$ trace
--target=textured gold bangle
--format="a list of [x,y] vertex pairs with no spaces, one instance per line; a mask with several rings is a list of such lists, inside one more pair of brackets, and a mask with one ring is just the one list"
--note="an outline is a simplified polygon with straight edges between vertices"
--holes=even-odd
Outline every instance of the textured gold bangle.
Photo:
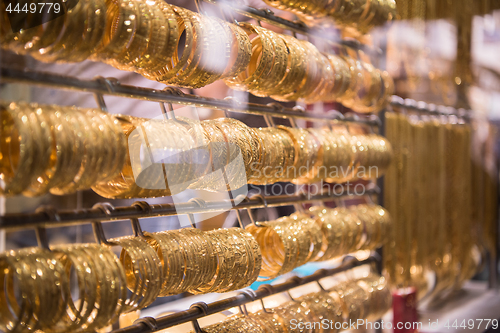
[[[86,60],[96,49],[101,42],[105,32],[106,20],[105,14],[106,4],[104,0],[97,0],[87,4],[82,8],[83,14],[83,20],[78,20],[71,11],[64,15],[66,20],[65,24],[65,28],[71,30],[68,24],[74,24],[71,22],[79,22],[80,25],[84,27],[83,32],[70,37],[69,38],[80,42],[72,47],[69,45],[65,45],[65,54],[58,54],[56,60],[68,62],[69,61],[76,62]],[[43,60],[45,53],[45,47],[42,51],[38,52],[39,56]],[[72,29],[76,32],[79,29]]]
[[151,75],[146,75],[147,78],[155,79],[160,82],[175,82],[175,77],[185,66],[188,60],[192,57],[193,49],[196,43],[196,36],[194,30],[193,22],[185,9],[175,6],[171,6],[177,18],[179,37],[185,32],[185,45],[181,58],[178,57],[178,45],[175,46],[171,64],[166,64],[165,67],[159,70],[155,73]]
[[193,31],[195,39],[192,57],[188,60],[187,64],[178,74],[174,79],[174,82],[179,85],[187,87],[194,88],[197,81],[204,80],[208,74],[204,70],[204,66],[207,59],[210,61],[213,50],[210,46],[217,48],[217,40],[218,38],[211,20],[196,13],[192,13],[189,17],[193,24],[194,29]]
[[65,289],[66,295],[67,309],[62,321],[60,321],[58,327],[63,330],[75,330],[92,321],[90,318],[92,312],[95,311],[95,307],[98,301],[97,288],[97,281],[92,260],[91,260],[80,246],[73,245],[69,247],[57,247],[51,250],[58,255],[58,260],[65,266],[66,272],[65,274],[69,277],[72,268],[73,266],[78,280],[79,300],[78,306],[76,306],[71,297],[71,293],[67,285]]
[[248,286],[252,283],[257,279],[261,269],[262,261],[262,257],[261,252],[259,246],[257,242],[251,234],[247,232],[240,228],[229,228],[229,233],[234,235],[234,237],[241,239],[244,245],[245,251],[245,256],[247,259],[246,270],[244,274],[239,281],[237,281],[232,289],[235,290],[243,288]]
[[84,3],[78,3],[64,15],[64,28],[55,41],[43,48],[43,53],[37,52],[32,53],[34,57],[44,61],[55,61],[63,59],[77,48],[78,48],[78,44],[81,44],[84,33],[85,25],[81,23],[86,21],[86,9],[88,5]]
[[146,241],[156,250],[161,263],[162,273],[162,284],[159,296],[163,296],[172,295],[181,283],[183,278],[185,265],[181,253],[179,244],[170,236],[168,232],[163,232],[161,233],[145,233]]
[[[304,257],[304,251],[305,243],[297,241],[293,236],[297,231],[292,220],[279,220],[274,222],[262,222],[263,227],[258,227],[251,225],[245,227],[258,241],[261,248],[263,259],[260,279],[270,279],[290,271],[297,266],[298,261]],[[303,252],[301,256],[298,255],[301,248]],[[263,232],[267,233],[262,236],[258,234]],[[306,251],[305,258],[308,254],[308,251]]]
[[27,116],[22,117],[22,111],[18,113],[18,106],[16,103],[2,104],[0,106],[0,113],[2,129],[0,133],[0,147],[3,157],[0,162],[3,178],[3,183],[2,194],[10,194],[12,195],[19,194],[29,186],[31,180],[29,176],[34,164],[33,157],[33,138],[29,132],[29,120]]
[[[184,9],[173,6],[174,10],[182,19],[186,33],[186,44],[181,57],[177,63],[178,55],[178,50],[174,51],[173,64],[176,66],[166,75],[171,76],[172,73],[176,74],[172,78],[164,82],[184,86],[189,86],[187,83],[187,78],[189,77],[199,64],[203,51],[208,49],[208,38],[214,36],[208,36],[204,30],[204,26],[202,17],[196,13],[190,12]],[[190,39],[187,40],[189,27],[193,30]]]
[[[145,39],[141,38],[140,42],[141,46],[136,48],[138,53],[143,49],[143,53],[136,57],[131,59],[131,65],[135,70],[142,71],[153,71],[162,68],[170,59],[171,54],[162,52],[169,48],[167,48],[172,30],[169,25],[168,18],[172,18],[174,15],[167,4],[161,1],[154,0],[149,2],[144,2],[141,8],[141,13],[148,22],[149,27],[144,32],[149,30],[147,34],[138,37],[146,37]],[[134,47],[133,42],[130,47]],[[146,46],[143,45],[145,41]]]
[[307,67],[305,56],[305,52],[301,44],[295,38],[286,35],[282,35],[283,40],[284,40],[288,50],[288,61],[287,72],[283,80],[270,91],[270,95],[276,97],[276,99],[281,100],[281,96],[293,92],[300,84],[306,75]]
[[163,278],[161,274],[162,266],[157,253],[145,240],[137,237],[124,237],[110,240],[111,243],[116,244],[122,247],[120,258],[121,263],[124,268],[128,287],[132,294],[125,302],[125,307],[123,311],[127,312],[146,307],[154,301],[159,294],[163,282]]
[[247,268],[247,259],[243,241],[242,239],[234,236],[230,229],[223,229],[220,231],[226,235],[227,243],[231,244],[232,251],[234,252],[234,264],[233,269],[227,272],[226,279],[226,283],[225,283],[219,287],[219,292],[224,292],[228,291],[235,290],[237,285],[238,281],[245,272]]
[[273,60],[273,53],[272,44],[268,37],[262,33],[263,32],[256,27],[247,23],[242,23],[241,26],[249,31],[249,34],[254,33],[258,35],[251,40],[252,53],[249,64],[246,71],[241,72],[237,77],[229,78],[225,80],[228,85],[234,89],[247,90],[252,90],[257,89],[260,77],[261,77],[270,71],[273,65],[272,58]]
[[136,17],[138,10],[138,5],[129,0],[124,0],[117,2],[110,1],[106,9],[106,29],[100,45],[97,48],[91,59],[104,61],[115,65],[115,58],[126,50],[127,46],[133,38],[135,31],[138,18]]
[[272,67],[269,73],[264,73],[261,77],[255,89],[254,94],[265,96],[269,94],[269,91],[273,90],[278,83],[278,85],[282,82],[286,75],[286,71],[288,64],[288,56],[286,44],[280,35],[268,30],[257,27],[256,28],[259,32],[259,34],[267,36],[268,40],[271,40],[274,58]]
[[[65,310],[65,298],[61,297],[68,286],[63,266],[57,261],[53,253],[37,248],[29,248],[2,254],[0,258],[0,265],[1,269],[0,280],[5,287],[0,292],[0,314],[4,319],[0,324],[1,330],[22,331],[32,329],[42,329],[48,333],[61,318]],[[14,285],[14,276],[16,281]]]
[[204,293],[217,292],[221,284],[225,282],[226,277],[233,266],[232,261],[233,259],[231,249],[225,238],[223,234],[218,230],[213,230],[208,232],[207,235],[211,239],[211,243],[212,249],[216,255],[217,261],[215,272],[210,281],[207,283],[198,287],[198,288],[191,290],[191,292],[196,294],[200,293]]
[[332,297],[326,291],[322,291],[316,293],[308,294],[297,299],[302,303],[304,307],[309,308],[313,317],[314,315],[314,320],[311,322],[322,322],[326,320],[331,328],[334,328],[336,323],[338,322],[342,323],[343,321],[341,308],[339,300]]
[[200,270],[195,273],[196,279],[195,278],[196,283],[192,284],[192,288],[196,288],[207,283],[211,281],[215,273],[217,263],[216,262],[217,254],[213,250],[210,241],[203,232],[198,229],[194,228],[184,228],[180,230],[186,237],[190,239],[192,245],[196,245],[194,248],[195,253],[199,258],[199,264]]
[[231,30],[233,37],[233,41],[232,45],[231,56],[228,67],[222,77],[223,78],[232,78],[238,75],[248,66],[252,52],[252,46],[248,34],[242,28],[237,25],[233,24],[227,24]]
[[[34,320],[36,305],[29,301],[36,299],[36,291],[35,282],[31,277],[31,272],[30,267],[35,268],[32,261],[28,260],[24,263],[20,261],[20,257],[16,260],[13,256],[8,256],[4,254],[0,258],[0,281],[4,287],[0,290],[1,302],[0,312],[5,319],[0,322],[0,326],[2,330],[7,331],[16,330],[20,331],[33,329],[36,324]],[[16,292],[14,282],[14,275],[18,282],[19,294],[21,295],[20,304],[17,303]]]
[[207,17],[202,17],[203,25],[204,28],[199,32],[209,36],[210,40],[208,42],[204,42],[203,45],[209,45],[208,49],[202,51],[199,67],[191,75],[191,79],[186,79],[186,84],[194,88],[198,88],[214,82],[222,76],[228,64],[230,56],[231,34],[230,30],[225,22],[220,21],[216,19],[212,19]]

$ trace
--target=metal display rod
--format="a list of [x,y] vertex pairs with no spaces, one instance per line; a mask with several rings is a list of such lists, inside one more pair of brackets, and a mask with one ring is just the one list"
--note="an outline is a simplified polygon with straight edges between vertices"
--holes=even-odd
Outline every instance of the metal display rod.
[[354,117],[345,117],[338,111],[322,114],[315,114],[296,107],[285,107],[278,103],[263,104],[240,102],[233,98],[219,99],[204,97],[183,93],[180,89],[168,87],[164,90],[158,90],[121,84],[114,78],[99,78],[92,80],[85,80],[42,72],[6,68],[2,67],[0,71],[0,82],[19,83],[63,89],[83,91],[96,94],[109,95],[165,103],[196,106],[241,113],[246,113],[264,116],[270,116],[278,118],[289,118],[304,119],[314,121],[344,121],[357,123],[370,126],[377,126],[380,121],[378,117],[373,115],[364,118]]
[[[266,197],[260,195],[244,199],[236,204],[241,198],[213,201],[206,201],[198,199],[192,199],[185,203],[149,204],[144,201],[136,202],[130,206],[112,207],[106,204],[109,209],[103,209],[97,205],[93,208],[74,210],[57,210],[50,207],[45,207],[33,213],[13,213],[0,216],[0,229],[13,230],[42,227],[57,227],[90,223],[95,221],[108,222],[112,221],[152,217],[178,215],[177,210],[191,214],[222,211],[226,211],[230,207],[234,209],[248,209],[283,206],[318,201],[327,201],[344,196],[355,195],[351,193],[339,195],[331,192],[325,194],[311,195],[307,194],[270,196]],[[378,188],[366,189],[362,195],[378,193]]]
[[337,274],[356,267],[380,261],[377,257],[372,256],[364,260],[360,261],[355,258],[350,258],[336,268],[328,269],[320,269],[311,275],[303,277],[293,277],[282,283],[274,285],[262,285],[255,291],[244,291],[235,296],[208,304],[202,302],[193,304],[189,310],[174,313],[156,318],[148,317],[139,319],[132,325],[127,327],[112,331],[112,333],[140,333],[153,332],[164,329],[191,321],[235,307],[289,290],[309,283],[316,282],[323,278]]
[[447,116],[454,115],[458,117],[466,119],[470,119],[473,112],[472,110],[461,109],[457,109],[453,107],[433,104],[420,101],[416,101],[412,99],[404,99],[401,97],[393,95],[390,102],[391,106],[407,109],[414,111],[436,115],[442,115]]

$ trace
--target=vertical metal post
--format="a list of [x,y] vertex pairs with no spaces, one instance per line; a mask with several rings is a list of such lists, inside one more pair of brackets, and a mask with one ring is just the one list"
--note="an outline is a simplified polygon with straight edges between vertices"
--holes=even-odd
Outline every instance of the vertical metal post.
[[[377,185],[380,190],[380,191],[377,195],[377,203],[382,206],[384,206],[384,181],[385,177],[383,176],[377,179]],[[380,126],[378,132],[379,135],[385,136],[386,128],[386,110],[382,110],[379,114],[380,122]],[[380,275],[382,273],[383,265],[383,248],[379,248],[377,251],[381,259],[377,264],[377,270]]]
[[[500,185],[499,181],[498,176],[496,176],[497,205],[496,214],[496,221],[494,233],[494,249],[491,254],[490,252],[488,257],[489,261],[488,287],[491,289],[498,289],[498,269],[499,247],[499,238],[498,236],[500,220]],[[499,156],[495,156],[495,175],[499,175],[498,174],[500,161],[499,160]]]
[[[5,251],[6,245],[6,233],[4,229],[0,230],[0,252],[1,252]],[[0,196],[0,216],[4,215],[5,213],[5,203],[6,199],[4,196]]]
[[[380,192],[377,196],[377,201],[379,205],[383,206],[384,204],[384,176],[383,176],[377,179],[377,185],[380,190]],[[379,131],[378,129],[378,134],[382,136],[385,136],[386,132],[386,110],[382,110],[379,114],[380,124]]]
[[[380,191],[377,195],[377,203],[382,206],[384,206],[384,176],[377,179],[377,185]],[[378,134],[384,136],[386,131],[386,111],[384,108],[379,114],[380,122],[380,126],[378,129]],[[376,250],[380,258],[380,260],[376,262],[376,268],[378,273],[382,275],[383,267],[383,247]],[[377,328],[375,333],[382,333],[382,324],[381,319],[379,319]]]

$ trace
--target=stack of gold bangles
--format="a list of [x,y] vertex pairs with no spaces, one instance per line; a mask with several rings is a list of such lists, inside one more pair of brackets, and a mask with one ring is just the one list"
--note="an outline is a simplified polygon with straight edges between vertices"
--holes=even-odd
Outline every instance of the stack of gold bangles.
[[[256,280],[261,267],[261,256],[259,246],[252,236],[240,228],[221,229],[205,232],[193,228],[146,234],[144,238],[126,237],[110,240],[108,245],[82,244],[55,247],[50,250],[31,248],[0,254],[0,281],[2,285],[0,296],[0,331],[21,332],[40,330],[47,332],[65,332],[94,331],[115,322],[120,314],[143,308],[152,303],[157,297],[176,294],[188,291],[192,293],[224,292],[244,288]],[[70,288],[76,284],[78,292],[78,302],[74,301]],[[121,248],[120,259],[111,251],[115,247]]]
[[252,53],[248,67],[238,75],[233,78],[228,78],[224,81],[233,89],[248,91],[258,96],[268,96],[281,101],[293,101],[300,100],[310,104],[319,101],[338,101],[359,112],[372,112],[382,109],[388,101],[389,96],[393,95],[393,81],[388,74],[361,60],[354,54],[350,56],[346,54],[342,56],[322,53],[311,43],[249,24],[242,25],[252,37]]
[[96,183],[112,179],[124,165],[127,152],[127,147],[124,135],[118,121],[112,116],[94,109],[83,109],[72,107],[63,107],[22,103],[0,103],[0,177],[3,181],[0,194],[13,195],[37,196],[50,192],[54,194],[64,194],[88,188]]
[[296,213],[288,217],[284,217],[274,221],[260,222],[256,225],[250,224],[245,228],[255,237],[262,251],[262,268],[259,276],[261,280],[268,280],[291,271],[295,268],[308,262],[328,260],[361,250],[373,250],[383,245],[387,233],[391,224],[388,212],[380,206],[374,205],[356,205],[348,208],[340,207],[332,209],[320,206],[313,206],[305,213]]
[[[393,82],[386,72],[378,70],[355,54],[323,54],[311,43],[249,24],[236,25],[170,5],[161,0],[116,0],[99,0],[90,2],[79,2],[64,15],[48,20],[46,24],[30,27],[37,14],[27,13],[26,25],[19,33],[13,33],[6,17],[0,21],[0,46],[24,54],[29,54],[42,61],[73,62],[88,59],[102,61],[120,69],[134,71],[150,79],[176,86],[198,88],[223,78],[231,88],[249,91],[259,96],[271,96],[277,100],[291,101],[300,100],[310,103],[318,101],[338,101],[359,112],[371,112],[380,110],[386,105],[393,92]],[[371,23],[378,16],[369,14],[368,6],[372,9],[385,2],[367,0],[365,6],[359,8]],[[336,4],[349,1],[329,1]],[[343,17],[347,9],[342,11]]]
[[328,19],[337,24],[354,28],[363,33],[367,33],[372,27],[384,25],[387,22],[396,18],[396,2],[393,0],[336,0],[307,1],[271,0],[263,0],[269,5],[282,10],[287,10],[293,12],[307,24],[328,23]]
[[336,332],[350,328],[348,324],[362,319],[377,320],[391,308],[392,298],[387,282],[383,277],[370,273],[367,277],[346,281],[330,290],[308,294],[286,303],[276,308],[264,309],[255,313],[234,315],[222,322],[202,328],[205,333],[221,333],[248,332],[257,333],[274,332],[278,333],[293,332]]
[[[51,251],[34,248],[13,251],[0,255],[0,281],[5,288],[2,287],[0,297],[0,330],[7,332],[24,332],[40,330],[47,332],[69,332],[92,331],[106,326],[118,319],[119,314],[126,310],[126,280],[125,273],[116,256],[106,248],[93,244],[84,244],[55,248]],[[70,286],[77,282],[78,302],[74,301]],[[72,270],[77,274],[72,277]]]
[[0,103],[0,175],[3,181],[0,193],[8,195],[23,194],[29,196],[41,195],[49,191],[54,194],[64,194],[91,187],[101,196],[113,198],[155,197],[176,194],[189,188],[217,191],[227,183],[234,189],[248,184],[267,184],[286,181],[298,184],[306,184],[319,181],[340,182],[357,179],[372,179],[381,176],[391,161],[392,149],[386,139],[374,134],[351,134],[346,126],[338,125],[331,129],[302,129],[279,126],[275,128],[251,128],[234,119],[226,118],[197,122],[181,117],[171,120],[149,119],[117,115],[109,115],[97,110],[21,103]]
[[[114,179],[96,184],[92,188],[100,195],[110,198],[154,197],[176,194],[188,188],[215,191],[226,189],[226,183],[233,189],[241,187],[248,183],[257,185],[281,182],[293,182],[299,184],[305,184],[319,181],[340,182],[357,179],[373,179],[381,176],[391,161],[392,150],[385,138],[374,134],[350,135],[345,126],[331,129],[297,129],[280,126],[276,128],[251,128],[236,120],[228,118],[203,121],[198,124],[178,116],[175,121],[116,116],[122,124],[129,146],[129,156],[121,172]],[[145,163],[139,156],[142,150],[150,151],[154,161]],[[155,159],[161,163],[154,163]]]

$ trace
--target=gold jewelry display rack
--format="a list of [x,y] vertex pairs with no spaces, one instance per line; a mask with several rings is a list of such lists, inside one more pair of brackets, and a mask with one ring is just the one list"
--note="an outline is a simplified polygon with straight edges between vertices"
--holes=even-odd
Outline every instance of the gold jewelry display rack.
[[[214,99],[183,93],[180,89],[170,88],[160,91],[152,89],[120,84],[115,78],[97,78],[93,80],[85,80],[48,73],[0,68],[0,82],[36,85],[59,89],[88,92],[94,94],[101,109],[106,110],[103,96],[107,95],[152,101],[160,103],[162,112],[167,112],[163,103],[191,105],[233,112],[253,114],[263,116],[271,127],[273,118],[286,118],[295,126],[295,119],[302,119],[329,124],[337,122],[350,122],[374,128],[383,133],[384,112],[380,112],[381,118],[375,115],[345,116],[333,110],[325,114],[306,113],[304,109],[298,107],[288,108],[277,103],[267,104],[243,103],[233,99]],[[141,231],[138,219],[152,217],[177,215],[176,208],[180,207],[191,214],[227,210],[228,204],[235,210],[247,209],[251,220],[253,220],[250,209],[302,204],[303,203],[332,201],[342,196],[329,193],[314,195],[305,194],[272,196],[265,197],[260,195],[242,199],[238,198],[218,201],[206,201],[196,198],[180,204],[149,204],[143,201],[136,202],[130,206],[114,207],[108,203],[100,203],[89,209],[71,210],[59,210],[49,207],[40,207],[35,213],[9,214],[0,216],[0,230],[35,229],[39,246],[48,247],[45,228],[92,223],[97,242],[107,242],[100,222],[131,220],[135,232]],[[196,320],[203,317],[273,295],[366,264],[375,264],[380,268],[381,261],[379,256],[372,256],[362,262],[351,257],[338,267],[326,270],[323,269],[303,278],[295,277],[281,284],[261,286],[257,291],[245,291],[235,296],[209,304],[201,303],[193,304],[189,310],[155,318],[149,317],[138,319],[133,325],[113,331],[113,333],[127,333],[152,332],[192,321],[196,332],[201,332]],[[465,118],[469,118],[469,111],[434,105],[393,96],[391,106],[428,114],[443,115],[454,115]],[[378,203],[382,204],[383,198],[381,189],[373,184],[363,195],[377,194]],[[235,200],[241,202],[235,207]]]
[[[197,213],[223,211],[227,210],[228,204],[238,213],[238,219],[242,227],[239,210],[247,208],[251,222],[254,222],[250,209],[294,205],[312,202],[324,202],[347,196],[328,193],[321,193],[316,195],[300,194],[293,195],[265,196],[259,195],[243,199],[236,207],[235,202],[241,198],[216,201],[205,201],[198,198],[194,198],[184,203],[168,204],[149,204],[144,201],[139,201],[129,206],[115,207],[108,203],[98,203],[93,208],[76,210],[59,210],[52,207],[42,206],[35,213],[7,214],[0,217],[0,229],[12,231],[31,228],[35,230],[39,246],[47,248],[48,244],[45,228],[92,223],[95,238],[98,243],[107,243],[101,222],[124,220],[131,220],[135,234],[142,232],[138,218],[177,215],[176,209],[181,208],[185,211],[189,211],[188,215]],[[93,93],[100,108],[106,110],[103,96],[107,95],[152,101],[160,103],[162,112],[167,112],[163,103],[190,105],[205,107],[227,111],[254,114],[263,116],[268,124],[272,125],[272,118],[286,118],[295,126],[295,119],[304,119],[328,124],[336,122],[352,122],[364,126],[377,128],[381,126],[380,118],[374,115],[364,116],[345,116],[334,110],[324,115],[307,113],[301,107],[286,108],[277,103],[268,104],[242,103],[234,99],[214,99],[184,93],[178,89],[168,88],[162,91],[121,84],[115,79],[97,78],[93,80],[84,80],[47,73],[0,68],[0,83],[11,83],[35,85],[53,88]],[[319,280],[363,265],[374,264],[380,272],[381,258],[375,253],[367,259],[360,261],[352,257],[346,257],[340,266],[330,269],[321,269],[306,277],[293,277],[283,283],[272,285],[264,285],[255,291],[249,290],[242,291],[238,295],[208,304],[203,302],[195,303],[187,310],[156,318],[148,317],[138,319],[130,326],[112,331],[115,333],[152,332],[192,321],[196,333],[201,331],[197,319],[238,306],[245,308],[246,303],[262,299],[315,281],[322,288]],[[372,183],[362,195],[367,196],[380,193],[379,188]]]
[[[241,102],[233,98],[216,99],[187,94],[176,88],[169,87],[163,90],[158,90],[121,84],[117,79],[99,77],[93,80],[82,80],[77,78],[33,71],[25,71],[8,68],[0,68],[0,82],[43,86],[51,88],[93,93],[101,110],[107,111],[103,96],[113,96],[150,101],[159,103],[161,112],[167,117],[172,116],[173,109],[170,104],[176,104],[210,108],[227,112],[245,113],[263,116],[269,126],[273,125],[273,118],[287,118],[293,127],[297,118],[329,125],[338,122],[350,122],[374,129],[382,135],[384,130],[384,111],[378,115],[346,115],[334,110],[322,114],[308,113],[301,106],[286,107],[278,103],[262,104]],[[109,204],[96,204],[93,208],[74,210],[60,210],[49,207],[40,207],[35,213],[9,214],[0,216],[0,230],[35,229],[39,246],[48,246],[45,228],[92,223],[97,241],[105,241],[101,222],[124,220],[130,220],[136,233],[141,231],[138,219],[152,217],[177,215],[176,209],[181,208],[191,214],[207,212],[226,211],[229,203],[233,210],[247,209],[252,222],[251,209],[292,205],[321,201],[332,201],[341,196],[330,193],[314,195],[305,194],[270,196],[265,197],[261,195],[242,199],[238,198],[216,201],[206,201],[196,198],[180,204],[149,204],[141,200],[129,206],[114,207]],[[321,269],[306,277],[294,277],[283,283],[272,285],[264,285],[255,291],[242,291],[238,295],[207,304],[202,302],[193,304],[190,309],[155,318],[147,317],[138,319],[133,325],[113,331],[113,333],[135,333],[152,332],[192,321],[195,332],[201,332],[197,319],[258,300],[264,305],[263,298],[286,291],[308,283],[317,282],[320,287],[319,280],[362,265],[375,264],[380,270],[381,258],[375,254],[361,261],[351,257],[346,258],[340,266],[330,269]],[[293,32],[316,38],[326,39],[325,35],[308,29],[304,24],[283,19],[275,15],[271,10],[248,7],[226,5],[233,11],[246,16],[275,25]],[[402,108],[424,113],[440,115],[455,115],[465,118],[469,117],[469,111],[434,105],[393,96],[391,106]],[[368,49],[356,41],[328,40],[334,44],[364,51],[370,54],[382,54],[381,50],[373,48]],[[383,203],[383,187],[372,186],[363,195],[377,194],[378,203]]]

